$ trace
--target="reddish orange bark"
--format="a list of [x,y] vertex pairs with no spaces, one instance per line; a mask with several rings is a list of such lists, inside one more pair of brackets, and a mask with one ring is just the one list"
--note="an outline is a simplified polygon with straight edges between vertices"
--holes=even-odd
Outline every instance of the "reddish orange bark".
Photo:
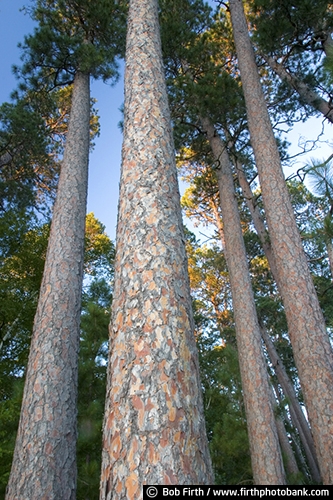
[[110,331],[110,351],[103,445],[103,456],[100,499],[121,498],[136,499],[142,497],[142,484],[205,484],[213,481],[205,430],[196,346],[193,334],[193,322],[175,161],[159,35],[157,0],[130,0],[126,56],[124,136],[118,221],[112,325]]
[[6,495],[7,500],[27,499],[54,500],[71,500],[76,498],[76,435],[77,370],[83,265],[84,236],[88,170],[90,106],[89,76],[78,72],[75,78],[68,134],[53,216],[46,260],[31,345],[19,426],[12,468]]
[[284,178],[279,155],[260,82],[241,0],[229,0],[235,42],[246,104],[250,135],[257,166],[270,237],[274,254],[280,290],[284,304],[292,346],[315,443],[320,470],[325,484],[333,484],[333,353],[326,330],[324,321],[301,242]]
[[293,385],[283,365],[283,363],[276,350],[274,344],[265,328],[266,327],[261,327],[261,333],[266,346],[269,358],[276,373],[277,379],[287,399],[293,422],[299,433],[308,462],[313,480],[318,483],[320,483],[321,479],[316,458],[316,454],[312,434],[298,399]]
[[208,118],[201,118],[201,122],[208,139],[217,163],[217,172],[224,236],[226,258],[231,286],[238,352],[250,445],[254,484],[261,485],[272,485],[285,484],[285,480],[281,454],[273,409],[270,395],[271,389],[269,384],[266,366],[261,346],[261,334],[255,306],[237,203],[234,190],[234,186],[231,167],[228,154],[214,127]]
[[[313,439],[310,428],[301,408],[292,384],[285,371],[282,361],[279,357],[269,336],[262,324],[260,328],[262,338],[264,339],[270,360],[273,365],[280,384],[286,396],[289,400],[289,404],[292,413],[297,413],[298,418],[293,420],[294,425],[296,426],[300,434],[312,476],[315,482],[320,483],[321,479],[316,459],[315,449]],[[255,201],[255,197],[247,180],[241,164],[235,158],[236,168],[239,183],[242,189],[244,198],[251,213],[253,222],[269,264],[271,269],[272,274],[276,281],[279,289],[279,275],[276,268],[274,256],[268,234],[258,206]],[[287,449],[287,443],[282,432],[281,422],[277,421],[280,444]],[[222,151],[225,147],[221,138],[215,133],[215,140]],[[293,461],[289,450],[285,449],[284,453],[288,458],[289,467]]]
[[298,93],[302,101],[303,102],[317,110],[333,124],[333,111],[331,102],[327,101],[311,88],[307,83],[303,81],[286,69],[282,63],[278,62],[277,58],[272,57],[261,53],[261,55],[270,67],[278,76]]

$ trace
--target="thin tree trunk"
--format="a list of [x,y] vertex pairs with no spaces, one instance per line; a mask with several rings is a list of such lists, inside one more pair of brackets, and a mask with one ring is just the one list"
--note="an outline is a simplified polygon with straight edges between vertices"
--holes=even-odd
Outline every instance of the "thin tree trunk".
[[277,60],[270,56],[260,53],[261,56],[269,66],[278,76],[298,93],[303,103],[312,107],[321,113],[333,124],[333,110],[332,105],[311,88],[304,82],[286,70],[282,63],[279,63]]
[[[298,461],[301,465],[301,469],[304,475],[311,480],[314,479],[310,477],[308,465],[305,460],[303,451],[301,451],[298,436],[296,431],[300,434],[303,432],[296,418],[294,421],[295,413],[292,408],[292,406],[289,406],[290,414],[291,418],[290,420],[289,415],[284,409],[283,413],[284,421],[294,428],[290,434],[292,440],[294,444],[295,454],[298,458]],[[281,403],[281,398],[279,394],[278,390],[275,386],[274,388],[278,399]],[[302,442],[302,437],[301,440]]]
[[[248,181],[243,168],[236,155],[234,155],[234,162],[238,180],[246,203],[251,214],[254,226],[259,238],[265,254],[273,276],[279,290],[279,285],[278,281],[279,277],[276,267],[275,259],[270,241],[268,232],[252,191],[250,184]],[[221,147],[224,147],[222,139],[220,137]],[[230,134],[225,130],[227,138]]]
[[291,434],[291,438],[295,452],[295,456],[296,456],[300,465],[300,468],[305,477],[308,478],[309,481],[313,481],[309,469],[308,464],[307,464],[305,459],[303,450],[301,450],[300,443],[299,439],[295,431]]
[[275,371],[279,383],[284,393],[287,398],[291,413],[294,414],[293,420],[295,426],[298,429],[309,465],[313,479],[318,483],[320,483],[321,479],[316,457],[316,453],[312,434],[297,397],[293,385],[286,372],[282,362],[275,348],[274,344],[263,325],[261,328],[261,333],[267,349],[268,355]]
[[299,435],[305,455],[306,459],[308,473],[315,482],[321,483],[321,478],[316,459],[316,457],[313,453],[313,448],[309,445],[309,441],[307,438],[307,433],[304,432],[302,424],[299,418],[299,414],[295,411],[295,407],[288,400],[288,404],[292,423],[294,427],[297,431]]
[[[265,326],[261,326],[261,334],[267,348],[268,354],[276,372],[280,384],[285,394],[289,399],[289,404],[296,409],[292,410],[295,415],[294,419],[294,424],[297,428],[302,427],[299,431],[308,461],[311,472],[314,480],[319,483],[321,479],[318,467],[313,439],[311,431],[300,406],[292,384],[277,353],[274,345],[264,327]],[[275,264],[275,260],[271,245],[266,228],[258,207],[255,202],[253,194],[242,167],[236,160],[236,169],[240,186],[249,209],[252,216],[253,222],[271,269],[272,274],[279,289],[279,275]],[[217,135],[215,141],[220,141],[221,150],[225,146],[221,138]]]
[[118,219],[114,293],[110,334],[110,351],[104,427],[102,469],[100,499],[136,499],[142,497],[142,484],[207,484],[213,481],[204,421],[197,353],[193,330],[192,312],[175,160],[159,34],[157,0],[130,0],[126,57],[124,139],[122,153],[122,170]]
[[333,400],[332,396],[333,378],[333,354],[326,330],[323,316],[309,270],[294,216],[283,174],[279,155],[260,82],[241,0],[230,0],[229,3],[238,58],[246,104],[251,140],[256,160],[262,192],[268,227],[279,276],[280,289],[285,308],[291,342],[314,438],[320,468],[324,483],[330,485],[333,481]]
[[274,256],[266,227],[258,206],[256,203],[249,183],[242,167],[236,159],[235,164],[236,170],[239,183],[246,203],[251,214],[254,226],[259,238],[271,270],[273,276],[276,281],[278,278],[278,273],[276,269],[275,259]]
[[218,209],[218,207],[217,203],[219,203],[213,199],[210,204],[211,208],[213,212],[216,223],[218,230],[218,232],[223,252],[225,249],[224,229]]
[[332,241],[331,239],[327,239],[326,243],[326,247],[329,263],[331,273],[332,281],[333,279],[333,246]]
[[283,421],[281,417],[276,417],[276,425],[282,452],[284,459],[285,466],[287,474],[294,478],[300,475],[300,472],[295,458],[294,453],[290,444],[286,431]]
[[84,240],[88,169],[90,106],[89,75],[78,72],[75,77],[68,133],[53,216],[43,277],[32,338],[19,426],[12,468],[6,495],[7,500],[27,499],[64,500],[76,498],[76,436],[77,374]]
[[285,427],[282,416],[277,414],[277,403],[275,398],[274,391],[272,385],[270,385],[270,390],[271,402],[275,415],[275,419],[277,430],[279,440],[283,457],[283,461],[285,465],[286,473],[294,477],[299,475],[300,473],[294,454],[293,450],[290,443]]
[[215,158],[218,163],[217,173],[225,244],[225,252],[229,273],[232,294],[238,352],[249,437],[254,481],[257,485],[272,485],[285,484],[284,473],[274,414],[270,398],[270,389],[261,343],[261,334],[257,317],[240,220],[234,189],[233,177],[228,154],[225,148],[221,148],[221,142],[213,126],[208,118],[201,118],[201,123],[209,141]]

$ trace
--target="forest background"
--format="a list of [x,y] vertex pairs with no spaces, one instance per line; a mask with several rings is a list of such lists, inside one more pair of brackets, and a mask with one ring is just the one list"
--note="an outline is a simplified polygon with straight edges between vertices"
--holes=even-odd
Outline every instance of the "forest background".
[[[107,337],[108,311],[111,293],[107,285],[112,280],[112,261],[114,249],[105,233],[114,239],[116,219],[121,145],[121,134],[118,124],[122,117],[120,110],[123,98],[123,85],[121,80],[113,89],[100,82],[92,83],[92,94],[97,100],[96,107],[100,116],[101,135],[93,140],[96,144],[90,158],[88,212],[93,212],[102,224],[91,216],[88,220],[88,233],[86,267],[86,284],[83,302],[81,361],[81,405],[79,409],[80,433],[79,452],[79,479],[78,498],[94,498],[98,489],[101,412],[103,405],[104,377],[105,341]],[[252,480],[246,426],[236,354],[230,292],[226,267],[221,248],[218,221],[210,229],[213,218],[200,198],[200,191],[188,191],[185,201],[185,212],[195,223],[200,222],[200,234],[196,228],[196,235],[188,235],[190,274],[195,307],[198,341],[200,346],[207,424],[217,481],[221,484],[250,484]],[[286,336],[286,328],[281,303],[271,282],[267,265],[253,233],[248,213],[240,197],[239,203],[258,309],[266,314],[266,324],[274,330],[273,337],[280,342],[280,353],[285,363],[301,405],[303,401]],[[313,197],[299,184],[291,186],[294,205],[307,246],[311,266],[329,327],[332,323],[332,314],[328,304],[331,294],[331,277],[319,226],[324,219],[327,206],[322,202],[323,196]],[[2,46],[7,48],[1,55],[2,76],[1,101],[6,101],[17,84],[10,71],[11,64],[18,63],[19,51],[10,51],[33,27],[29,17],[17,12],[24,3],[16,1],[1,4],[1,36],[5,37]],[[36,266],[30,276],[24,267],[13,267],[8,271],[11,278],[17,278],[17,288],[22,277],[31,279],[31,283],[25,282],[21,296],[14,304],[14,310],[36,300],[42,264],[39,259],[44,250],[47,235],[42,228],[38,234],[30,231],[27,238],[30,253],[16,254],[21,266]],[[4,357],[5,374],[20,380],[27,353],[28,332],[33,315],[33,306],[25,316],[25,325],[18,311],[10,311],[11,317],[3,319],[6,342],[17,326],[22,329],[14,346],[9,346]],[[8,477],[21,391],[20,383],[11,379],[11,393],[5,391],[0,417],[5,424],[3,434],[4,439],[0,451],[2,491]],[[288,437],[297,458],[291,481],[316,482],[297,427],[290,419],[289,403],[278,388],[275,393],[281,396],[279,415],[283,417]],[[323,117],[316,117],[294,127],[285,137],[293,146],[288,150],[292,157],[297,153],[299,138],[302,146],[309,139],[308,147],[320,135]],[[321,161],[331,155],[331,147],[317,142],[308,157],[302,156],[284,163],[286,177],[309,162],[309,157],[316,157]],[[190,182],[192,174],[185,166],[184,174]],[[273,381],[275,376],[270,359],[269,369]],[[90,399],[83,396],[87,386],[90,391]],[[326,201],[330,204],[330,192]],[[319,141],[326,141],[323,135]],[[0,346],[5,350],[6,344]]]
[[[98,111],[101,129],[100,136],[95,139],[95,146],[90,155],[88,198],[87,212],[93,212],[98,219],[105,225],[107,233],[111,239],[115,239],[116,229],[118,196],[120,172],[122,135],[119,125],[122,119],[121,107],[123,103],[123,68],[122,66],[120,80],[112,87],[98,80],[92,80],[92,96],[97,100],[96,107]],[[21,53],[18,44],[23,42],[24,36],[32,32],[35,23],[22,9],[30,3],[23,0],[0,0],[0,39],[3,47],[7,48],[0,53],[0,59],[2,79],[0,87],[0,102],[6,102],[17,85],[17,81],[12,70],[13,65],[19,64]],[[322,133],[322,118],[314,117],[303,123],[298,123],[286,136],[290,144],[290,154],[295,155],[303,150],[303,144],[309,141],[308,149],[310,149],[310,143]],[[286,177],[304,165],[309,157],[328,157],[331,153],[331,149],[325,141],[331,136],[328,131],[309,155],[300,157],[286,167],[285,172]],[[215,9],[217,4],[214,0],[209,0],[208,4]],[[187,184],[181,182],[181,189],[183,193]],[[189,228],[195,229],[188,219]]]

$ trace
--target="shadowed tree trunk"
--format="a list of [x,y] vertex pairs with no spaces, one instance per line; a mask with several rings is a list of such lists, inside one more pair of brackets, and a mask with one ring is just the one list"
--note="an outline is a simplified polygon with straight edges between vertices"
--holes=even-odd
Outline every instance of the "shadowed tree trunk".
[[231,287],[236,330],[237,345],[249,436],[254,483],[258,485],[272,485],[285,484],[284,473],[274,414],[270,398],[271,389],[269,384],[266,367],[261,345],[261,335],[254,300],[237,203],[235,196],[232,172],[228,154],[209,119],[201,117],[201,123],[209,141],[215,158],[218,164],[217,173],[224,232],[225,252],[229,273]]
[[312,89],[304,82],[291,73],[279,62],[273,57],[260,53],[261,56],[269,66],[279,77],[297,92],[304,103],[312,107],[318,111],[333,124],[333,113],[332,104],[323,98],[316,92]]
[[283,421],[281,417],[276,417],[276,423],[279,440],[282,452],[284,459],[285,468],[287,473],[293,477],[301,475],[295,458],[294,453],[289,441]]
[[81,298],[88,168],[90,107],[89,75],[78,72],[75,77],[68,133],[51,227],[43,278],[34,326],[19,426],[12,468],[6,495],[6,500],[28,499],[67,500],[76,498],[76,436],[77,371]]
[[306,454],[313,479],[318,483],[320,483],[321,479],[316,458],[315,445],[314,447],[313,437],[307,421],[305,417],[298,399],[296,395],[294,387],[286,372],[282,362],[268,333],[264,326],[261,326],[261,334],[266,346],[269,358],[275,371],[279,383],[286,397],[288,398],[291,414],[295,415],[293,419],[294,423],[300,434],[304,449]]
[[283,419],[277,412],[278,407],[276,401],[273,388],[270,384],[271,392],[270,390],[271,402],[275,415],[275,419],[281,450],[283,456],[283,460],[287,474],[293,477],[296,477],[300,475],[300,473],[293,450],[290,443],[286,430]]
[[333,279],[333,245],[331,240],[327,240],[326,243],[326,247],[329,263],[331,273],[332,281]]
[[266,227],[258,206],[254,198],[251,187],[247,179],[241,164],[240,164],[236,157],[235,162],[236,171],[239,183],[246,203],[251,214],[254,226],[259,238],[274,278],[277,283],[279,289],[278,276],[279,276],[277,271],[274,256]]
[[[280,384],[285,394],[289,399],[289,403],[293,408],[290,410],[299,417],[293,419],[295,425],[299,430],[302,441],[312,475],[313,479],[319,483],[321,479],[316,459],[316,454],[312,435],[308,424],[302,411],[295,393],[294,388],[285,370],[282,362],[277,353],[273,343],[263,325],[260,325],[261,335],[265,342],[269,357],[274,367]],[[259,237],[272,272],[273,276],[277,282],[279,276],[276,269],[274,256],[270,242],[268,238],[268,233],[251,189],[241,165],[235,158],[237,176],[246,202],[251,214],[255,228]],[[215,134],[214,138],[216,150],[220,149],[222,151],[226,146],[218,134]],[[282,447],[281,433],[282,429],[280,423],[277,422],[278,427],[279,439]],[[292,461],[290,457],[289,461],[292,466]],[[296,406],[295,410],[292,409]]]
[[191,303],[174,152],[160,43],[157,0],[130,0],[126,56],[124,138],[122,154],[122,168],[118,219],[114,293],[110,334],[110,352],[104,428],[102,468],[100,499],[136,499],[142,497],[142,484],[205,484],[213,481],[204,422],[197,354],[194,336]]
[[241,0],[230,0],[229,4],[237,53],[247,110],[250,135],[258,170],[267,222],[279,278],[279,284],[287,318],[290,337],[315,443],[320,470],[325,484],[331,484],[333,480],[333,402],[332,394],[333,378],[333,356],[325,325],[303,249],[284,178],[277,146],[274,136],[260,82]]

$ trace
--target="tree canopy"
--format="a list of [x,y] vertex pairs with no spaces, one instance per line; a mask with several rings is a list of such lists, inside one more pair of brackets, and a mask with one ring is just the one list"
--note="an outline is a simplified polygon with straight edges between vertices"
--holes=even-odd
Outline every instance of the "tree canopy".
[[[249,131],[249,114],[231,22],[229,2],[215,1],[215,10],[202,0],[159,0],[162,48],[178,173],[187,186],[182,199],[183,215],[194,230],[184,229],[191,292],[196,344],[198,349],[206,426],[216,485],[254,484],[249,430],[241,376],[242,368],[235,310],[226,245],[227,217],[221,210],[219,178],[222,158],[213,153],[205,125],[208,119],[229,159],[233,186],[228,193],[235,201],[239,216],[255,309],[262,337],[261,346],[272,394],[276,428],[280,429],[279,437],[288,484],[316,484],[322,482],[308,418],[308,402],[300,376],[295,344],[290,341],[290,307],[286,305],[274,262],[274,230],[271,225],[267,197],[262,195],[264,169],[253,152],[253,136]],[[66,144],[74,77],[80,72],[113,84],[117,81],[120,61],[124,57],[128,2],[121,0],[37,0],[25,9],[37,23],[34,33],[26,36],[22,45],[22,63],[14,68],[19,83],[11,101],[0,106],[0,479],[0,495],[4,495],[12,460],[32,331],[43,272],[52,216],[52,209]],[[314,116],[330,128],[332,92],[332,43],[333,17],[331,4],[325,0],[314,2],[306,0],[249,0],[243,2],[258,75],[279,155],[283,165],[290,165],[288,136],[285,132]],[[83,292],[80,334],[77,461],[78,471],[77,499],[98,498],[102,450],[102,430],[107,379],[108,331],[114,283],[115,244],[111,241],[102,222],[90,212],[86,218]],[[300,160],[305,164],[285,185],[304,257],[325,322],[325,334],[332,345],[333,299],[333,203],[332,160],[332,156]],[[146,233],[140,219],[147,197],[124,223],[124,231],[138,218],[137,239]],[[90,125],[91,148],[100,133],[96,104],[92,98]],[[122,202],[130,202],[139,189],[137,185]],[[143,323],[150,318],[151,309],[140,312]],[[277,220],[282,236],[286,230],[286,220]],[[298,409],[307,417],[300,423]],[[136,163],[128,175],[137,175]],[[294,468],[290,466],[290,455],[295,460]],[[295,298],[295,318],[299,304]],[[144,85],[146,76],[140,73]]]

